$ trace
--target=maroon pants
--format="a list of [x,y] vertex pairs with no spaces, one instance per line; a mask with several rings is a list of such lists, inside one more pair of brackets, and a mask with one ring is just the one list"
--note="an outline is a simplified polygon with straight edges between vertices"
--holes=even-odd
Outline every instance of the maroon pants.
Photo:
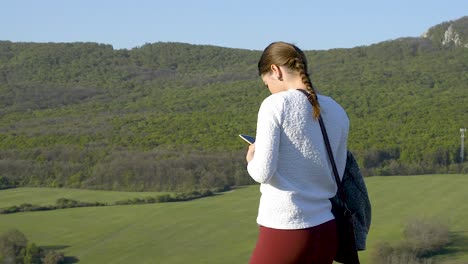
[[335,220],[332,220],[317,226],[305,229],[293,230],[282,230],[269,228],[260,226],[258,241],[250,260],[249,264],[332,264],[337,248],[337,233]]

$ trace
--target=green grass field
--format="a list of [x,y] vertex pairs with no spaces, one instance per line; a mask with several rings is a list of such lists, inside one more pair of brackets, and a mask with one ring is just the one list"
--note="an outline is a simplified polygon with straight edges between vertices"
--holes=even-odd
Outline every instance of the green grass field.
[[165,192],[126,192],[110,191],[88,190],[77,189],[57,188],[43,188],[26,187],[22,188],[18,188],[2,190],[0,192],[0,208],[4,208],[9,206],[18,205],[24,203],[28,203],[36,205],[51,205],[55,204],[56,200],[60,198],[65,198],[75,200],[82,202],[99,202],[111,204],[117,201],[135,198],[153,197],[158,195],[165,194]]
[[[38,212],[19,213],[7,215],[0,215],[0,232],[16,227],[37,245],[57,248],[68,256],[73,256],[79,259],[79,263],[198,263],[202,264],[215,263],[246,263],[255,244],[257,233],[257,227],[255,221],[259,195],[258,186],[247,186],[224,194],[188,202],[119,206],[78,208]],[[366,179],[373,208],[373,220],[368,242],[368,250],[360,253],[362,263],[369,264],[368,256],[374,245],[381,240],[396,244],[402,237],[402,228],[410,217],[434,217],[448,222],[455,240],[442,255],[436,256],[438,263],[468,263],[468,175],[424,175],[426,176],[390,177],[372,177]],[[137,197],[146,197],[149,193],[127,193],[61,189],[21,188],[0,191],[0,207],[15,205],[25,202],[36,204],[53,204],[57,198],[64,197],[81,201],[114,201]]]

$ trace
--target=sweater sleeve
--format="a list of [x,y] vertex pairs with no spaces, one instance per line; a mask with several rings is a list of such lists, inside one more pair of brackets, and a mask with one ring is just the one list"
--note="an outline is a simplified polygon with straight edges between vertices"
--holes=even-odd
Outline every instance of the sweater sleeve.
[[247,170],[249,174],[256,182],[263,183],[267,183],[275,173],[277,168],[279,144],[280,142],[280,130],[282,114],[282,100],[274,100],[274,96],[270,96],[264,100],[260,107],[258,114],[257,127],[254,158],[247,164]]

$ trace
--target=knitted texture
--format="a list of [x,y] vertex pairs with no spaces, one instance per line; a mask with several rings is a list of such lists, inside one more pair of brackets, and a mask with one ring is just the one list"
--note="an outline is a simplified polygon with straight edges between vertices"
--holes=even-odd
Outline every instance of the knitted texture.
[[[329,160],[327,154],[318,122],[312,118],[312,107],[306,97],[299,91],[293,89],[287,91],[273,94],[265,99],[259,109],[254,157],[247,166],[248,172],[253,179],[261,184],[260,188],[261,194],[257,223],[263,226],[280,229],[296,229],[312,227],[328,221],[334,218],[331,212],[331,204],[329,200],[336,194],[337,189]],[[319,95],[318,99],[321,107],[322,117],[327,127],[332,149],[335,154],[337,168],[340,175],[344,172],[346,161],[349,120],[342,107],[329,97]]]

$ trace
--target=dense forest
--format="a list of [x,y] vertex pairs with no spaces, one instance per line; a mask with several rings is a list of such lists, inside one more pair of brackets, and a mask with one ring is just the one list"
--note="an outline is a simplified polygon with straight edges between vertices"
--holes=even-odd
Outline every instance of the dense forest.
[[[255,134],[256,116],[260,103],[270,93],[263,86],[257,74],[256,65],[261,51],[179,43],[150,43],[131,49],[114,50],[111,45],[92,43],[18,43],[0,40],[0,188],[19,186],[45,186],[123,190],[186,191],[192,189],[233,186],[253,183],[245,171],[245,143],[236,136],[240,133]],[[468,16],[432,27],[423,37],[403,38],[355,48],[318,51],[306,51],[313,81],[319,92],[332,97],[347,110],[351,123],[349,149],[354,152],[365,175],[404,175],[434,173],[467,173],[468,163],[461,160],[460,128],[467,126],[468,44]],[[443,33],[449,30],[457,36],[451,43]]]

